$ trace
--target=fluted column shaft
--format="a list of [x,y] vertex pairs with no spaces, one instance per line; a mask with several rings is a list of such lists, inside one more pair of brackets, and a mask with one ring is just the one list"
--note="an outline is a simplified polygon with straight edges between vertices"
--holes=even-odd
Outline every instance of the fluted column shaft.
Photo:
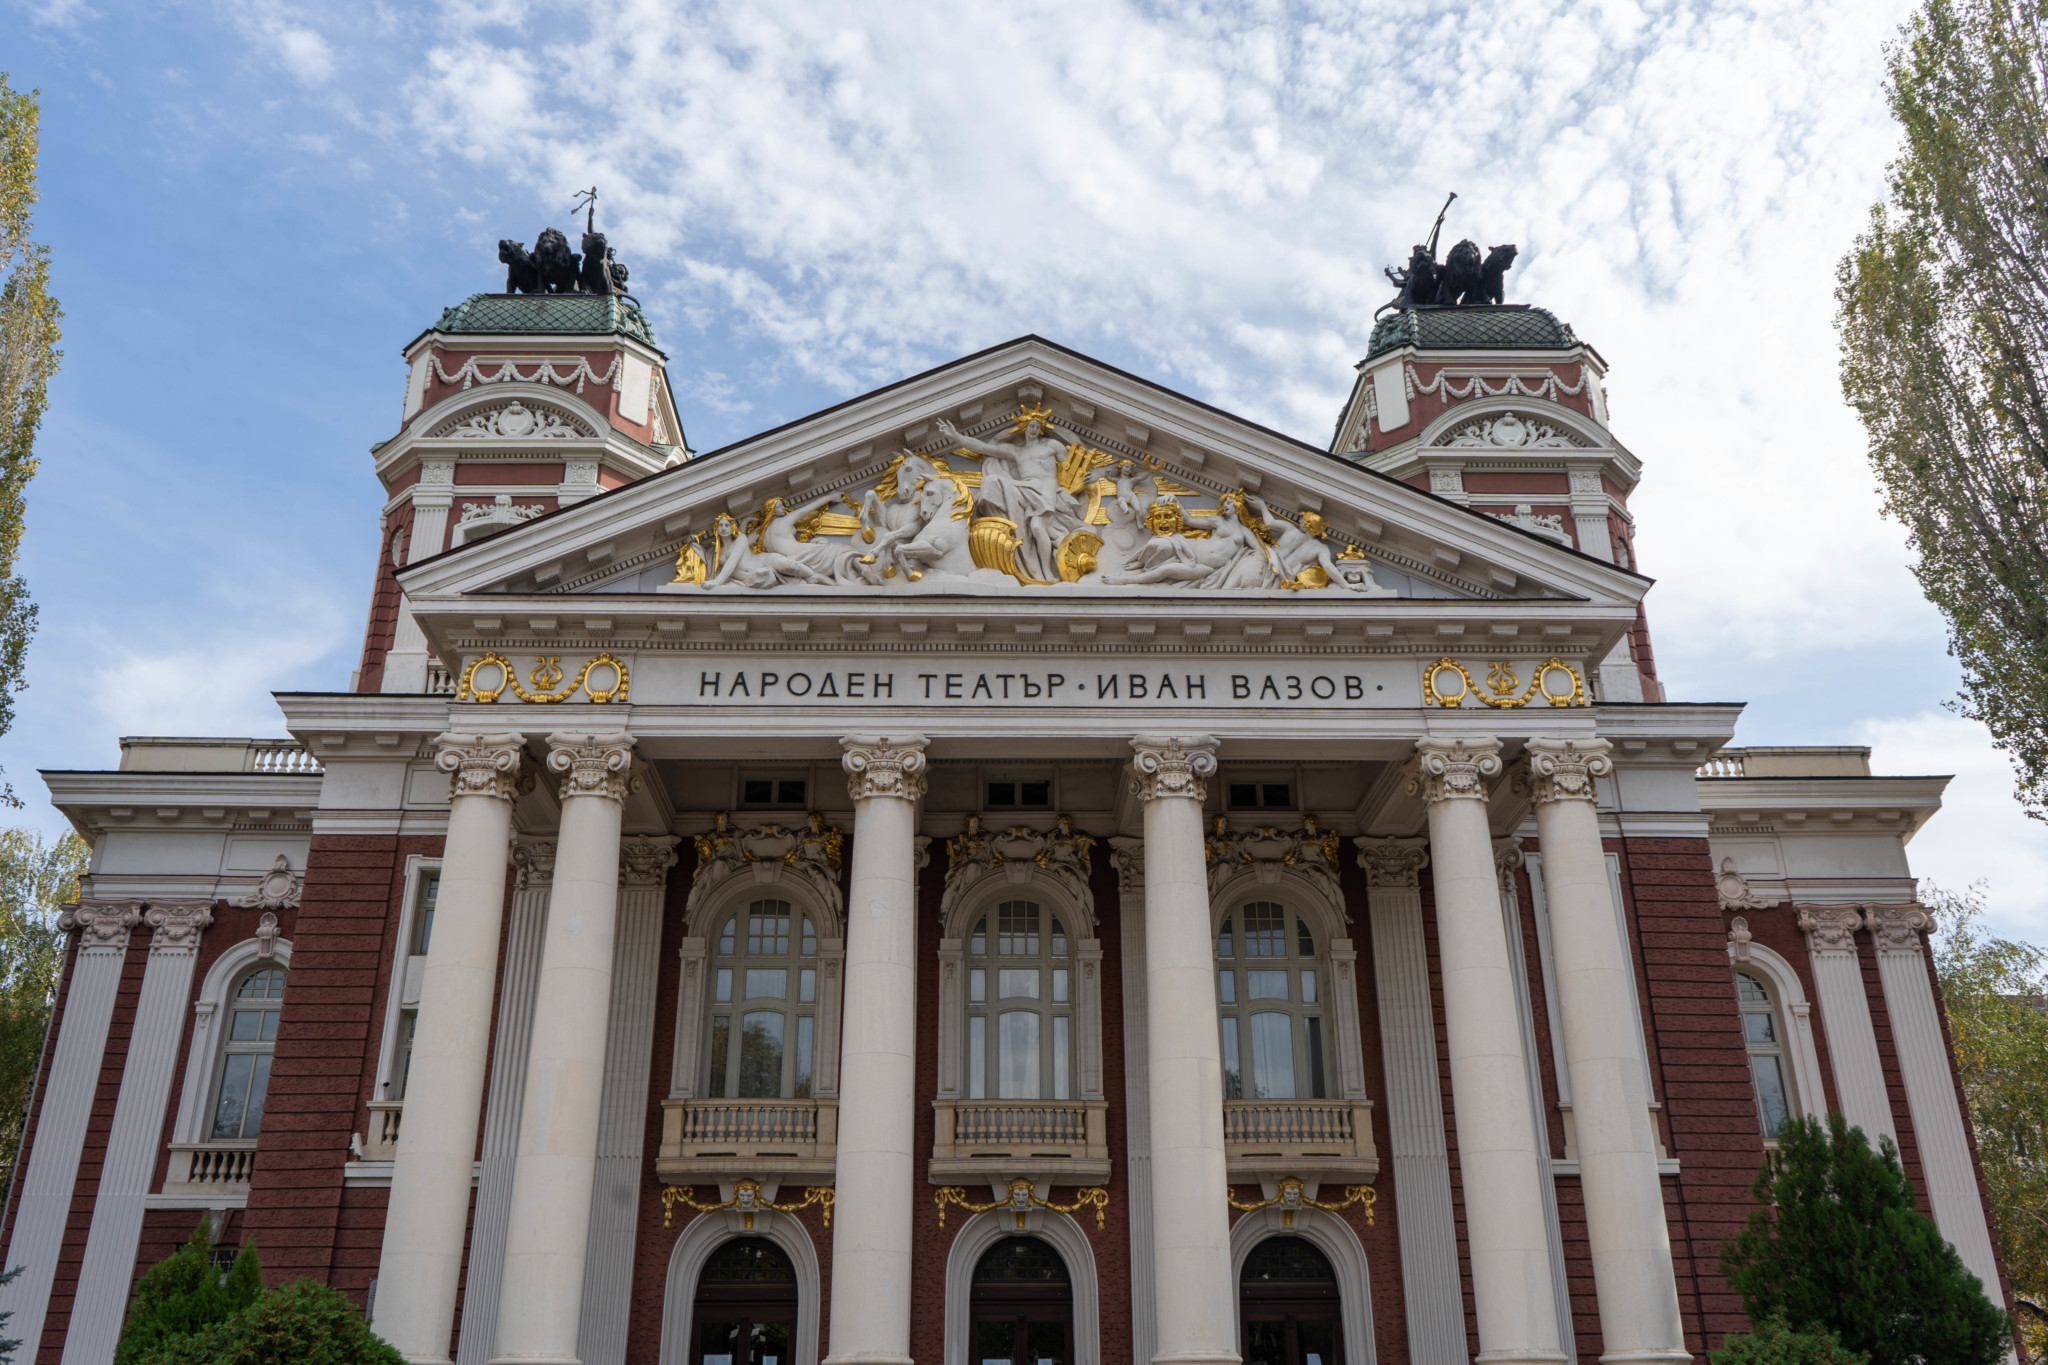
[[524,740],[518,733],[450,733],[437,737],[437,767],[454,775],[433,936],[424,971],[401,1133],[395,1155],[372,1324],[376,1332],[414,1363],[447,1362],[469,1213],[471,1180],[488,1058],[499,943],[504,910],[512,812]]
[[831,1307],[827,1364],[908,1365],[912,1276],[912,1212],[917,1191],[914,1148],[916,1027],[915,813],[926,787],[923,736],[854,736],[841,740],[855,816],[847,916]]
[[1236,1295],[1230,1260],[1219,1031],[1207,869],[1201,819],[1207,776],[1216,770],[1213,737],[1145,736],[1133,740],[1132,791],[1143,801],[1148,1087],[1152,1160],[1154,1269],[1158,1363],[1236,1362]]
[[1427,806],[1444,1005],[1458,1144],[1482,1362],[1554,1362],[1563,1360],[1554,1308],[1554,1292],[1540,1182],[1551,1178],[1546,1153],[1534,1126],[1516,995],[1502,915],[1488,819],[1486,779],[1502,771],[1497,738],[1421,741],[1408,771],[1408,790]]
[[562,733],[549,736],[548,769],[561,775],[562,816],[530,1043],[500,1301],[494,1365],[580,1365],[576,1352],[600,1118],[620,871],[623,801],[632,784],[632,738],[618,731],[600,734]]
[[1527,767],[1517,778],[1534,798],[1584,1201],[1602,1332],[1604,1365],[1689,1361],[1673,1270],[1631,980],[1633,968],[1615,911],[1597,819],[1594,779],[1612,770],[1608,741],[1535,738],[1527,744]]

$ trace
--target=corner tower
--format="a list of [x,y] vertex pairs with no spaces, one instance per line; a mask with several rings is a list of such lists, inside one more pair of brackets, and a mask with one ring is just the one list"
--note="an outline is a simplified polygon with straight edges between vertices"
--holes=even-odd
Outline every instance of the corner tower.
[[[1610,433],[1604,387],[1606,365],[1600,354],[1546,309],[1524,304],[1404,305],[1378,318],[1330,446],[1333,453],[1596,558],[1636,571],[1635,529],[1626,501],[1640,479],[1641,463]],[[1599,667],[1599,694],[1606,701],[1662,701],[1646,620],[1639,610],[1636,626]]]
[[691,457],[664,365],[645,317],[631,297],[615,293],[472,294],[404,348],[408,369],[400,431],[371,450],[386,495],[376,582],[354,692],[416,693],[451,690],[395,579],[398,569],[647,476]]

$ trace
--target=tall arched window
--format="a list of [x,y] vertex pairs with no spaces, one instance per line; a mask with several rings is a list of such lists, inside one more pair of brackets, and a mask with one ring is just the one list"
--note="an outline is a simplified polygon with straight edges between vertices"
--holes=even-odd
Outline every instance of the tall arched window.
[[1062,921],[1034,900],[1006,900],[976,922],[967,945],[966,1095],[970,1099],[1072,1099],[1072,970],[1067,931]]
[[799,1299],[795,1273],[786,1255],[772,1243],[760,1238],[741,1238],[721,1246],[705,1264],[700,1274],[692,1316],[690,1365],[791,1365]]
[[1739,970],[1735,974],[1739,1009],[1762,1133],[1767,1141],[1773,1141],[1794,1105],[1789,1072],[1785,1059],[1782,1023],[1776,1004],[1762,978]]
[[1216,947],[1225,1100],[1319,1099],[1328,1097],[1325,1032],[1326,982],[1319,964],[1314,930],[1306,920],[1277,901],[1247,901],[1221,922]]
[[1068,1269],[1058,1252],[1046,1242],[1030,1237],[1010,1237],[986,1251],[976,1266],[970,1298],[972,1360],[982,1365],[1065,1365],[1073,1359],[1072,1291]]
[[708,1035],[706,1096],[713,1098],[810,1098],[816,1021],[818,936],[814,922],[785,900],[762,899],[724,920],[718,936],[712,980],[711,1026]]
[[283,966],[260,965],[243,976],[232,993],[218,1067],[213,1118],[209,1134],[212,1140],[254,1139],[259,1135],[286,977]]

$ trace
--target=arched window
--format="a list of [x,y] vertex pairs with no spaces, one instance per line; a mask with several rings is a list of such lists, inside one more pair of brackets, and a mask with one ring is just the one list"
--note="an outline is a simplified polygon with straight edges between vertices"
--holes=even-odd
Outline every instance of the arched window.
[[1785,1058],[1783,1026],[1776,1004],[1761,977],[1739,970],[1735,974],[1739,1009],[1762,1133],[1767,1141],[1774,1141],[1788,1114],[1794,1111],[1795,1099]]
[[692,1315],[690,1365],[791,1365],[798,1303],[796,1275],[786,1255],[769,1240],[744,1237],[727,1243],[715,1250],[700,1272]]
[[810,1098],[812,1091],[812,1069],[818,987],[816,924],[787,901],[763,898],[723,920],[715,947],[705,1096],[712,1098]]
[[260,965],[242,977],[231,996],[218,1067],[212,1123],[208,1134],[211,1140],[254,1139],[259,1135],[286,977],[283,966]]
[[1061,919],[1033,900],[1009,900],[977,920],[968,941],[967,960],[966,1094],[969,1099],[1073,1099],[1072,1062],[1073,970],[1067,931]]
[[1072,1290],[1068,1269],[1058,1252],[1048,1243],[1033,1237],[1009,1237],[990,1248],[976,1265],[970,1297],[971,1360],[983,1365],[1068,1365],[1073,1358]]
[[1246,1365],[1342,1365],[1341,1299],[1335,1273],[1328,1259],[1306,1239],[1282,1236],[1259,1243],[1246,1260],[1241,1278],[1242,1353]]
[[1308,921],[1278,902],[1253,900],[1225,917],[1217,934],[1216,948],[1225,1100],[1323,1099],[1329,1095],[1325,1037],[1326,982],[1319,962],[1315,933]]

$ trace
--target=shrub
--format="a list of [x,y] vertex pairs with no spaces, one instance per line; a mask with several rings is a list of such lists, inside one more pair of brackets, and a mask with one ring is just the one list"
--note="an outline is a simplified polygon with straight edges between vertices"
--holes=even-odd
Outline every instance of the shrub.
[[244,1245],[225,1278],[214,1263],[209,1224],[203,1217],[181,1249],[146,1272],[137,1286],[114,1358],[114,1365],[139,1365],[157,1353],[166,1343],[205,1330],[249,1306],[261,1291],[260,1263],[253,1242]]
[[403,1356],[368,1329],[359,1311],[342,1293],[310,1280],[301,1280],[263,1292],[256,1301],[233,1317],[202,1332],[168,1341],[160,1353],[149,1357],[147,1365],[406,1365]]
[[1721,1349],[1709,1354],[1710,1365],[1866,1365],[1866,1356],[1848,1351],[1828,1330],[1794,1331],[1781,1316],[1772,1316],[1758,1323],[1751,1334],[1728,1334]]

